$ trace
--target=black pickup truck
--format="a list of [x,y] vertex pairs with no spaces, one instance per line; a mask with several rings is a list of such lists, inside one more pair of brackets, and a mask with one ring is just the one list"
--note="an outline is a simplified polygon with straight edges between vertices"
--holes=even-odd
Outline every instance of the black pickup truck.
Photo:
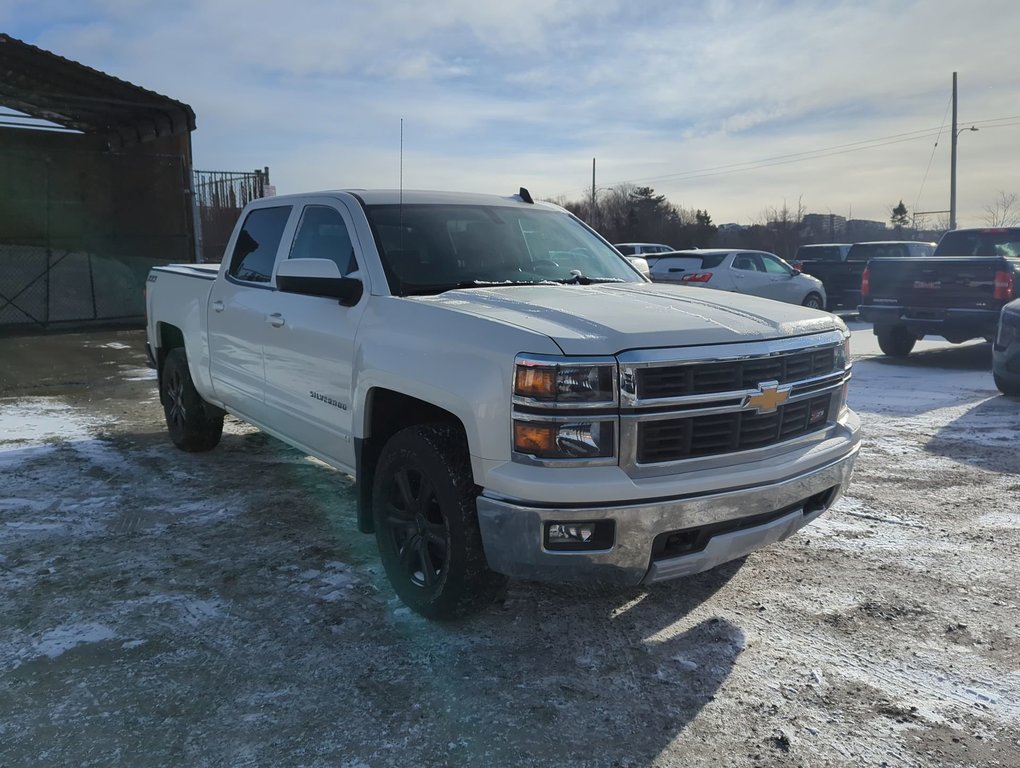
[[824,246],[803,246],[798,250],[794,265],[798,269],[821,280],[825,289],[827,298],[827,308],[831,311],[839,309],[855,309],[860,302],[861,277],[869,260],[876,258],[909,258],[931,256],[935,248],[935,243],[907,241],[876,241],[856,243],[852,245],[833,244]]
[[888,356],[906,357],[917,341],[927,335],[940,336],[955,344],[976,338],[992,340],[995,335],[1001,307],[1016,297],[1017,285],[1020,280],[1020,227],[982,229],[961,229],[948,232],[941,239],[932,257],[875,259],[869,262],[862,277],[861,319],[872,322],[882,351]]

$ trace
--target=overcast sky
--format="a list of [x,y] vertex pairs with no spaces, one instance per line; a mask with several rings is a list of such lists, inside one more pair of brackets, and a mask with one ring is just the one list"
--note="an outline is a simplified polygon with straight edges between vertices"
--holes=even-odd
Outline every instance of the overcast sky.
[[757,221],[765,208],[802,203],[808,211],[883,220],[901,198],[911,211],[949,209],[951,72],[959,71],[959,126],[978,125],[959,136],[958,224],[980,226],[1000,191],[1020,194],[1020,7],[1016,0],[811,2],[805,1],[555,0],[527,3],[486,0],[294,0],[288,3],[232,0],[0,0],[0,29],[21,39],[187,103],[196,111],[195,165],[204,170],[242,170],[267,166],[280,193],[342,187],[396,187],[399,181],[400,122],[403,118],[403,186],[510,194],[525,185],[535,197],[578,199],[590,192],[593,157],[598,188],[627,182],[650,186],[680,206],[708,209],[716,223]]

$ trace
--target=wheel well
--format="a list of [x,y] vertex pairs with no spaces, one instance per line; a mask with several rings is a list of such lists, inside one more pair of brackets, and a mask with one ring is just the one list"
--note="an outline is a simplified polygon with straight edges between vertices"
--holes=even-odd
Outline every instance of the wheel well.
[[161,384],[163,367],[167,356],[173,348],[185,348],[183,333],[178,327],[165,323],[157,323],[157,333],[158,347],[153,351],[157,368],[157,377],[159,396],[162,405],[162,388]]
[[367,410],[366,437],[356,441],[356,490],[358,505],[358,529],[366,534],[374,531],[371,507],[371,492],[376,467],[381,450],[390,437],[406,427],[429,423],[454,423],[463,433],[463,424],[453,413],[425,401],[389,389],[377,388],[368,393]]

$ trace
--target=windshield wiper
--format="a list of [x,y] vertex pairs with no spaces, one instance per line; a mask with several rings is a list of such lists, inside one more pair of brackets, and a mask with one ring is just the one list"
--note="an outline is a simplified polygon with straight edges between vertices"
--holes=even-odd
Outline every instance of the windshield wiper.
[[552,281],[561,284],[586,285],[608,283],[621,283],[626,281],[620,278],[605,278],[587,277],[579,270],[571,270],[571,277]]
[[401,292],[402,296],[427,295],[439,294],[451,290],[479,288],[508,287],[527,285],[536,285],[555,281],[494,281],[471,280],[454,283],[447,283],[427,285],[416,285],[404,286]]

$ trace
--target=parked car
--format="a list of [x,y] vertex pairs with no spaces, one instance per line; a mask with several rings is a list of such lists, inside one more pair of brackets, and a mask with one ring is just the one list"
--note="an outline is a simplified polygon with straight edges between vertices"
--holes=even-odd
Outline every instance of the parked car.
[[710,288],[749,294],[819,309],[826,307],[826,293],[822,282],[814,277],[802,274],[779,257],[769,252],[720,249],[706,249],[657,254],[649,258],[652,281]]
[[893,357],[906,357],[917,341],[927,335],[940,336],[954,344],[981,337],[991,342],[996,336],[1002,307],[1017,297],[1016,288],[1020,275],[1020,227],[960,229],[946,232],[931,258],[873,258],[862,275],[860,318],[872,323],[882,352]]
[[615,244],[614,247],[622,254],[626,256],[640,255],[654,253],[669,252],[675,250],[672,246],[664,244],[650,243],[642,243],[625,243]]
[[630,255],[626,257],[638,270],[643,275],[650,278],[650,267],[646,257]]
[[1020,298],[1005,305],[1001,311],[998,329],[993,348],[993,375],[996,386],[1003,394],[1011,396],[1020,396]]
[[902,258],[931,256],[936,244],[929,242],[901,241],[874,241],[857,243],[850,246],[842,260],[830,259],[804,259],[800,267],[804,272],[820,279],[824,285],[828,299],[827,308],[831,310],[842,309],[856,309],[861,301],[861,279],[868,261],[877,258],[897,257]]

